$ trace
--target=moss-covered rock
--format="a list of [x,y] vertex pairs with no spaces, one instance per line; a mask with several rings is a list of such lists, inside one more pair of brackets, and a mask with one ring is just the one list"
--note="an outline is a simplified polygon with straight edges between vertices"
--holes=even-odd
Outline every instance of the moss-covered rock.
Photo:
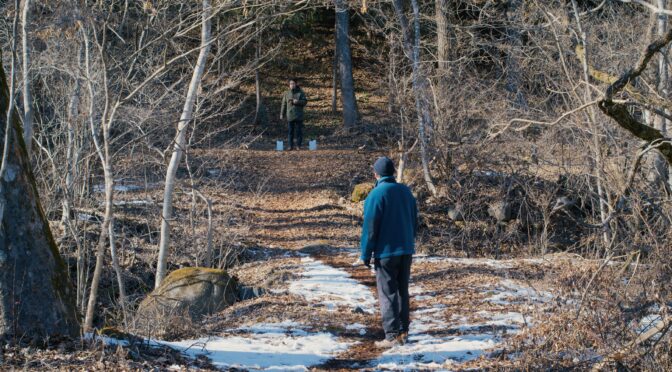
[[362,183],[356,185],[353,190],[351,198],[351,201],[357,203],[361,201],[365,200],[368,195],[374,187],[374,183]]
[[231,305],[237,300],[238,288],[237,280],[229,275],[224,270],[196,267],[179,269],[169,274],[160,286],[147,296],[141,303],[138,309],[136,320],[141,327],[147,327],[158,333],[166,326],[170,327],[174,320],[183,321],[185,316],[192,321],[197,320],[203,316],[218,312]]

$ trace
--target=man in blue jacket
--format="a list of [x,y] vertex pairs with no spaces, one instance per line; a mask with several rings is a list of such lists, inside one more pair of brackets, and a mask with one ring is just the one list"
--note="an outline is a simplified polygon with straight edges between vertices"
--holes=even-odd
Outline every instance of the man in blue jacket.
[[409,294],[408,290],[412,257],[415,252],[415,239],[417,231],[417,209],[416,200],[407,186],[396,182],[394,177],[395,169],[393,162],[388,157],[380,157],[374,164],[374,173],[377,180],[376,185],[365,200],[363,224],[361,239],[361,260],[368,268],[373,255],[380,306],[385,336],[385,340],[376,343],[377,347],[385,348],[406,342],[410,323],[409,312]]

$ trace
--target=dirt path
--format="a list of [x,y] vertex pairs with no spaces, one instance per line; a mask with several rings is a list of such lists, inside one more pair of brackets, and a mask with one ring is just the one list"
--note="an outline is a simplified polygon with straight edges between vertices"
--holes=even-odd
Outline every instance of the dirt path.
[[231,166],[222,172],[237,172],[241,182],[235,186],[238,207],[246,211],[250,225],[246,239],[255,243],[266,256],[232,271],[245,283],[270,287],[273,291],[255,299],[241,302],[208,320],[203,330],[208,337],[181,341],[172,345],[185,348],[195,356],[204,354],[221,368],[260,369],[274,368],[300,370],[309,368],[328,369],[448,369],[504,367],[510,362],[497,354],[505,341],[537,323],[548,308],[552,295],[537,287],[545,272],[552,269],[547,262],[533,260],[507,261],[457,259],[417,256],[413,266],[411,343],[388,350],[375,349],[374,342],[383,336],[375,298],[375,278],[369,270],[353,267],[359,239],[361,206],[348,201],[348,194],[354,184],[368,178],[371,160],[377,155],[349,150],[329,150],[280,153],[260,150],[236,150],[231,153]]

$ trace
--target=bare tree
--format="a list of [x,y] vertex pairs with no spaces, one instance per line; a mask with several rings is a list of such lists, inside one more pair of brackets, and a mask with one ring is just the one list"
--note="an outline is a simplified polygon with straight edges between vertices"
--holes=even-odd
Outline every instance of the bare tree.
[[522,0],[510,0],[508,4],[506,14],[508,23],[507,32],[507,40],[509,48],[506,59],[506,88],[513,97],[511,100],[515,109],[528,110],[528,105],[527,100],[521,89],[521,73],[519,63],[519,55],[522,44],[520,32],[518,28],[521,24],[520,20],[522,11]]
[[339,75],[338,73],[339,63],[339,59],[338,48],[335,46],[334,50],[332,66],[332,91],[331,108],[332,114],[336,114],[337,112],[338,85],[338,79]]
[[[602,168],[604,163],[603,162],[602,149],[600,143],[596,115],[593,105],[588,108],[588,113],[587,118],[590,125],[595,166],[594,167],[594,174],[597,191],[601,223],[603,224],[603,242],[605,249],[610,250],[612,232],[608,224],[609,206],[606,193],[603,184],[604,180]],[[577,27],[578,34],[580,38],[580,42],[584,49],[584,56],[582,66],[584,83],[584,88],[583,105],[592,101],[592,92],[589,83],[589,70],[587,38],[581,23],[576,0],[572,0],[572,8]]]
[[438,67],[441,69],[447,69],[450,58],[450,52],[453,47],[450,42],[449,28],[450,26],[448,15],[448,0],[435,0],[435,14],[437,33],[437,51]]
[[28,34],[28,25],[31,6],[30,0],[23,0],[21,23],[22,39],[23,79],[23,106],[24,110],[23,123],[24,130],[23,133],[29,156],[30,158],[33,130],[33,116],[30,68],[30,56],[31,52]]
[[349,17],[349,8],[346,0],[334,0],[336,15],[336,46],[339,64],[339,73],[340,77],[343,123],[346,128],[354,128],[357,122],[358,116],[358,112],[354,86],[354,81],[352,73],[352,59],[350,46]]
[[427,76],[422,69],[420,61],[420,16],[418,4],[416,0],[411,0],[413,15],[413,37],[411,37],[411,31],[408,20],[405,14],[402,0],[394,0],[393,4],[400,24],[403,38],[403,48],[406,55],[412,65],[412,83],[418,119],[418,136],[420,147],[422,166],[424,179],[428,189],[432,195],[436,195],[437,191],[431,176],[429,168],[427,133],[427,128],[433,128],[433,122],[430,107],[428,80]]
[[204,73],[211,43],[211,8],[209,0],[202,0],[202,18],[201,47],[197,61],[195,65],[182,112],[178,125],[173,152],[168,167],[165,180],[163,207],[159,251],[155,285],[157,289],[167,274],[167,258],[170,245],[170,224],[172,220],[173,195],[175,187],[176,175],[183,153],[186,149],[186,133],[188,126],[192,121],[194,108],[195,103],[202,77]]
[[0,337],[13,337],[40,341],[46,337],[57,336],[76,337],[79,333],[79,322],[74,301],[74,291],[69,281],[66,267],[60,255],[41,207],[38,192],[17,116],[11,114],[10,97],[13,93],[8,90],[4,69],[0,65],[0,138],[4,138],[2,161],[0,167],[0,288]]
[[[657,86],[658,94],[664,99],[668,99],[669,79],[669,74],[667,58],[667,48],[663,48],[658,56],[657,71]],[[668,165],[664,158],[659,153],[654,153],[653,166],[651,170],[652,177],[658,183],[671,190],[669,182],[670,182],[668,169]],[[655,13],[656,21],[656,34],[659,38],[664,36],[668,27],[668,16],[662,12]],[[668,121],[664,116],[656,115],[654,121],[653,127],[666,134],[668,133]],[[656,0],[657,7],[660,9],[666,9],[667,5],[667,0]]]

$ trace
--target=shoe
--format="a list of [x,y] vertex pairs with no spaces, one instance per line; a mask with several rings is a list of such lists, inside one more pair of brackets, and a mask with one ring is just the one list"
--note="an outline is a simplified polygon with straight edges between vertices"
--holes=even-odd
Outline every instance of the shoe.
[[376,348],[387,349],[396,346],[400,345],[399,337],[394,337],[396,338],[388,339],[383,339],[385,340],[375,342],[374,344]]
[[398,338],[399,341],[401,345],[404,345],[408,343],[409,341],[409,336],[407,331],[402,331],[404,332],[401,332]]

